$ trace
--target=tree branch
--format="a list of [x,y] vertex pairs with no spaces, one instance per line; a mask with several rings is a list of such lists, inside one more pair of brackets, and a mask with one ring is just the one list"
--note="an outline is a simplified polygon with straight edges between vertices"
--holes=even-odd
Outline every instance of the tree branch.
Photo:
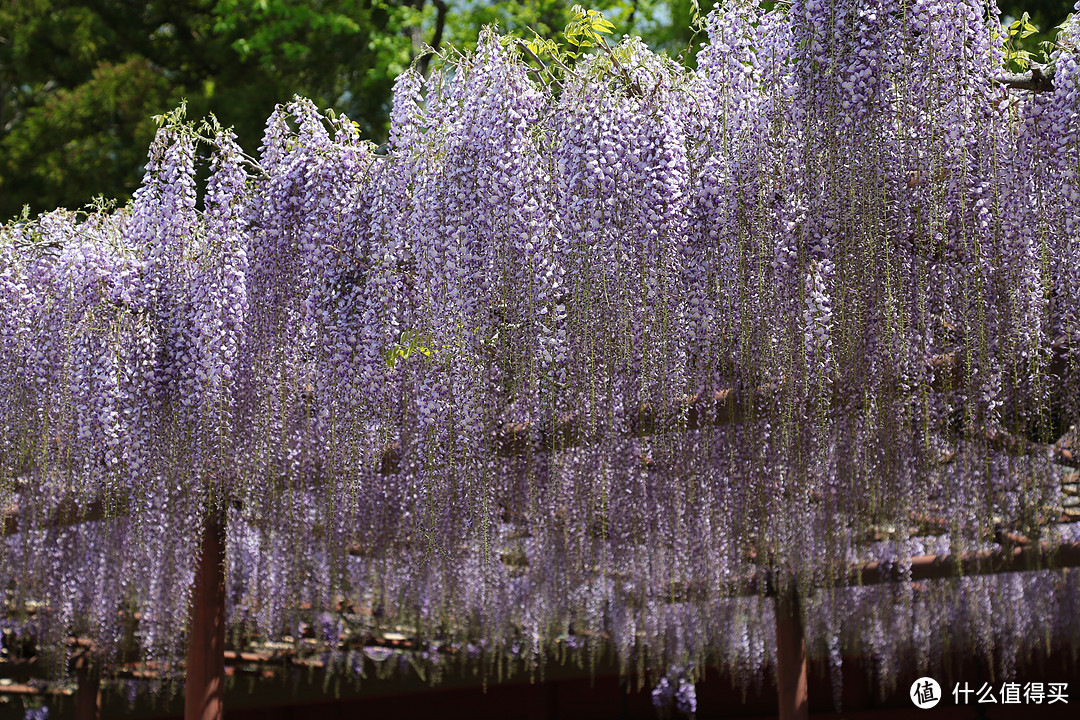
[[540,71],[533,71],[530,67],[530,71],[534,72],[542,79],[544,72],[547,72],[552,81],[558,89],[562,90],[562,85],[551,71],[547,67],[545,63],[531,50],[525,41],[518,39],[518,45],[526,55],[537,63],[540,67]]
[[1033,64],[1028,72],[1019,74],[1007,73],[995,76],[995,81],[1006,86],[1010,89],[1023,90],[1034,92],[1043,92],[1052,90],[1055,71],[1054,65],[1041,65]]
[[431,51],[422,56],[419,60],[418,64],[418,68],[421,74],[426,76],[431,57],[439,51],[443,37],[448,9],[448,7],[444,0],[434,0],[434,4],[437,10],[436,20],[436,24],[431,44]]

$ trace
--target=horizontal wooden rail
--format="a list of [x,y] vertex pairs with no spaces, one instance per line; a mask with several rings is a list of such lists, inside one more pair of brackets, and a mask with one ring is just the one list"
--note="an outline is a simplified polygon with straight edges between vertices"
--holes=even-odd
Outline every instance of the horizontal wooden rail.
[[[689,430],[740,423],[757,414],[766,412],[773,391],[766,386],[760,386],[747,394],[732,388],[682,398],[661,409],[644,403],[630,420],[629,435],[640,438],[666,430]],[[569,448],[585,442],[591,437],[602,441],[604,434],[602,427],[586,427],[584,421],[570,412],[544,423],[507,423],[496,430],[494,445],[497,454],[504,457]],[[1028,455],[1048,451],[1053,462],[1080,469],[1080,430],[1074,425],[1050,447],[1000,429],[970,428],[964,432],[965,438],[978,442],[995,451],[1016,455]],[[125,514],[121,506],[107,511],[107,503],[100,498],[92,498],[80,504],[73,500],[65,500],[42,521],[32,524],[38,529],[67,526]],[[963,385],[965,368],[959,351],[932,356],[925,363],[931,377],[930,386],[936,391],[945,391]],[[403,455],[402,443],[393,443],[384,449],[379,460],[378,472],[384,476],[401,472]],[[0,538],[16,534],[28,525],[17,506],[0,511]],[[1052,357],[1048,372],[1061,375],[1069,368],[1067,349],[1060,340],[1052,346]],[[955,453],[947,453],[939,462],[946,463],[955,460]]]
[[[872,561],[855,565],[835,579],[834,586],[840,588],[906,582],[915,582],[1017,572],[1026,572],[1080,567],[1080,542],[1062,543],[1056,546],[1044,543],[964,553],[918,556],[910,559],[910,576],[904,569],[904,565],[899,562]],[[775,598],[777,592],[771,571],[764,569],[734,586],[723,597],[762,595]],[[674,583],[662,589],[657,597],[673,602],[692,600],[704,601],[716,597],[702,582],[693,581],[689,583]],[[1009,534],[1014,540],[1024,542],[1025,538]]]
[[0,684],[0,696],[6,695],[29,696],[70,696],[76,693],[71,688],[61,687],[40,687],[33,685],[18,683],[12,683],[6,685]]
[[1063,543],[1055,547],[1045,542],[1034,545],[956,554],[918,556],[911,559],[910,578],[897,563],[870,562],[856,568],[848,575],[846,585],[855,586],[907,581],[935,580],[957,577],[1080,567],[1080,543]]
[[[1080,542],[1064,543],[1054,547],[1045,542],[1026,546],[966,553],[918,556],[910,560],[910,574],[901,570],[901,563],[870,562],[853,567],[849,573],[837,579],[837,587],[853,587],[893,583],[941,580],[1006,573],[1051,570],[1080,567]],[[223,652],[223,662],[232,668],[245,665],[282,665],[286,667],[322,667],[322,647],[307,653],[299,648],[295,650],[249,651],[227,650]],[[366,633],[362,636],[342,636],[334,646],[338,649],[350,648],[356,650],[366,647],[382,647],[390,650],[411,651],[421,649],[421,645],[413,638],[382,638],[375,634]],[[778,595],[765,570],[756,579],[744,583],[735,595],[764,595],[772,597]],[[128,663],[105,675],[117,677],[150,678],[160,675],[154,664]],[[701,584],[680,587],[678,594],[669,588],[669,601],[684,601],[694,596],[698,599],[708,599]],[[35,687],[20,685],[0,685],[0,694],[38,694],[43,691]],[[68,643],[87,647],[90,642],[79,638],[70,638]],[[453,648],[443,647],[439,651],[453,653]],[[712,600],[724,600],[713,595]]]
[[[106,504],[99,499],[93,499],[81,505],[73,500],[67,500],[62,502],[48,513],[43,522],[36,525],[33,529],[43,529],[57,527],[61,527],[102,520],[106,515]],[[19,533],[26,525],[25,519],[20,520],[18,506],[6,509],[2,516],[2,528],[0,528],[0,536],[5,537]]]
[[[956,577],[1080,567],[1080,543],[1064,543],[1058,546],[1040,543],[1025,546],[967,553],[919,556],[910,560],[910,572],[902,570],[899,563],[871,562],[855,567],[844,577],[838,579],[838,585],[853,586],[948,579]],[[781,698],[789,700],[786,717],[799,718],[805,716],[805,690],[802,679],[805,675],[805,656],[800,644],[802,635],[799,614],[781,603],[778,607],[778,642],[782,648],[795,651],[782,663],[790,677],[781,678]],[[321,648],[304,657],[302,649],[288,651],[247,651],[225,650],[221,654],[222,675],[249,674],[272,676],[271,666],[322,668]],[[390,649],[406,651],[419,649],[421,645],[412,637],[380,639],[366,632],[364,637],[339,637],[334,649],[349,647],[355,649],[375,645]],[[117,678],[153,679],[162,676],[155,664],[128,663],[103,674]],[[0,684],[0,695],[74,694],[70,688],[41,688],[32,684]],[[763,571],[755,581],[746,583],[742,593],[789,597],[776,591],[767,572]],[[96,674],[94,686],[81,687],[87,707],[101,708]],[[68,643],[81,647],[91,645],[86,639],[70,638]],[[1014,538],[1020,542],[1027,542],[1025,538]],[[683,589],[700,591],[701,587]],[[789,586],[786,593],[793,593]]]

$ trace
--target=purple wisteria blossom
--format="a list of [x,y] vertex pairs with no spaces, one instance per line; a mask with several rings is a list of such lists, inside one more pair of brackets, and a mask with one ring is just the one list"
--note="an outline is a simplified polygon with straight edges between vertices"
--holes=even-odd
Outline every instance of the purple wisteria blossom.
[[[1080,59],[1067,41],[1055,53],[1052,91],[1021,93],[993,81],[1005,58],[996,9],[975,0],[794,0],[767,11],[750,2],[729,2],[704,19],[705,40],[692,71],[630,39],[581,59],[551,84],[504,38],[485,30],[474,53],[398,79],[388,145],[362,141],[354,124],[299,98],[274,110],[255,158],[243,153],[228,130],[167,119],[150,148],[143,184],[129,206],[113,211],[55,212],[0,227],[0,602],[0,626],[61,658],[72,633],[91,641],[103,665],[135,655],[154,662],[164,682],[180,675],[201,529],[208,516],[225,520],[229,638],[318,643],[327,665],[349,676],[413,665],[436,678],[473,667],[494,678],[511,665],[540,673],[553,661],[595,666],[608,658],[649,683],[659,707],[693,717],[703,668],[721,666],[746,688],[776,667],[774,593],[791,588],[802,598],[808,652],[838,676],[845,654],[857,647],[886,679],[911,662],[933,675],[948,648],[981,655],[1006,677],[1049,636],[1076,647],[1078,576],[1054,571],[848,587],[853,568],[871,562],[904,581],[918,555],[1002,550],[1018,535],[1049,544],[1079,541],[1061,487],[1070,477],[1049,448],[1080,417]],[[410,651],[373,642],[377,631],[410,635]]]

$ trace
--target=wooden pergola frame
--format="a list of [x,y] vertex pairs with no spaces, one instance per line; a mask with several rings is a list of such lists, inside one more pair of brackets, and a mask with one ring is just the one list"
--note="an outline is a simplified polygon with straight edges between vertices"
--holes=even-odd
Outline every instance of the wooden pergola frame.
[[[248,657],[225,649],[225,524],[222,518],[208,515],[204,523],[192,605],[186,663],[185,720],[222,720],[226,656],[255,662],[259,656]],[[1080,567],[1080,543],[1068,543],[1053,547],[1046,543],[1030,543],[1020,536],[1007,534],[1004,546],[999,550],[915,557],[910,560],[910,573],[899,573],[899,565],[871,562],[851,568],[836,584],[846,586],[942,579],[965,576]],[[777,590],[766,577],[765,586],[776,602],[777,680],[780,720],[803,720],[808,717],[807,663],[799,596],[792,590]],[[743,399],[731,388],[706,397],[685,398],[670,410],[682,417],[683,427],[692,429],[707,424],[734,424],[753,414],[759,392]],[[581,435],[572,417],[563,417],[540,429],[540,442],[532,448],[531,429],[523,423],[502,428],[496,441],[501,454],[509,455],[536,450],[553,450],[580,443]],[[101,707],[100,674],[84,651],[73,668],[78,679],[76,714],[77,720],[99,720]],[[52,511],[42,527],[59,527],[107,519],[106,503],[97,499],[81,504],[65,502]],[[927,365],[932,374],[931,389],[938,391],[963,384],[962,363],[957,352],[930,357]],[[1040,93],[1052,89],[1054,67],[1034,64],[1026,74],[1003,74],[994,79],[1006,87]],[[1053,449],[1055,462],[1080,469],[1080,435],[1060,438]],[[15,534],[31,523],[20,522],[18,507],[0,513],[0,538]],[[653,433],[661,414],[643,405],[633,429],[635,436]],[[1007,451],[1025,451],[1033,444],[1025,439],[999,435],[983,438]],[[388,447],[380,461],[380,473],[393,474],[400,469],[401,448]],[[1065,365],[1065,348],[1055,343],[1050,372],[1059,372]],[[4,693],[31,694],[35,690],[27,686],[6,686]],[[1080,520],[1075,514],[1058,519],[1067,522]],[[762,585],[750,582],[752,595]],[[442,21],[445,6],[437,0]]]
[[[263,659],[258,655],[228,651],[225,645],[225,561],[226,529],[223,517],[205,517],[191,609],[185,672],[185,720],[223,720],[226,658],[239,662],[257,662]],[[968,553],[918,556],[910,560],[910,572],[901,572],[899,563],[870,562],[854,566],[835,582],[840,587],[932,580],[979,575],[1080,567],[1080,541],[1053,546],[1044,542],[1033,543],[1015,533],[1003,532],[1000,537],[1002,548]],[[761,588],[776,601],[777,685],[780,720],[808,719],[807,659],[800,598],[791,588],[777,588],[767,573],[745,584],[742,595],[760,594]],[[734,389],[683,399],[659,412],[643,405],[630,432],[637,436],[653,434],[668,418],[677,417],[683,429],[739,423],[755,415],[758,402],[769,391],[763,388],[742,399]],[[541,428],[538,443],[529,425],[513,424],[502,427],[495,442],[501,456],[562,449],[583,442],[583,434],[572,416],[564,416]],[[76,720],[99,720],[101,707],[100,674],[85,658],[75,666],[77,681]],[[58,527],[107,519],[106,503],[99,499],[82,504],[62,503],[46,519],[45,526]],[[931,386],[936,392],[962,383],[960,357],[953,353],[930,358],[927,368],[934,371]],[[1075,427],[1051,446],[1042,446],[1058,464],[1080,469],[1080,435]],[[983,431],[981,440],[1004,452],[1027,453],[1040,447],[1025,438]],[[400,472],[401,448],[397,445],[385,449],[378,468],[382,475]],[[0,537],[15,534],[28,525],[20,521],[18,509],[8,509],[0,519]],[[1065,370],[1064,350],[1058,345],[1053,370]],[[1080,521],[1080,516],[1072,514],[1053,519],[1057,522]],[[351,548],[352,555],[363,555],[362,549]]]

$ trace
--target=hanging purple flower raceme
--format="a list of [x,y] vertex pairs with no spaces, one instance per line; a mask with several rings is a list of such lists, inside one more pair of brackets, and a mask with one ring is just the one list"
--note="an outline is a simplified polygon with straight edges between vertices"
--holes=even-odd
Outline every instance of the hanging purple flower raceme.
[[[1048,440],[1076,421],[1077,253],[1077,67],[1074,52],[1058,51],[1053,93],[1021,97],[991,80],[1005,57],[981,2],[822,2],[797,0],[767,12],[751,2],[730,3],[704,20],[708,40],[691,72],[630,39],[581,59],[554,84],[488,30],[474,53],[398,79],[389,145],[362,143],[353,124],[298,98],[272,114],[258,160],[243,155],[229,132],[169,120],[155,140],[133,205],[117,212],[55,213],[0,229],[0,381],[14,391],[0,400],[0,505],[19,509],[0,556],[0,582],[10,606],[44,608],[17,628],[58,651],[70,632],[91,638],[113,662],[137,618],[137,651],[168,675],[178,672],[200,527],[209,511],[228,515],[228,619],[237,636],[311,638],[329,665],[355,673],[402,661],[406,651],[372,647],[367,632],[409,632],[419,649],[410,657],[438,677],[478,665],[495,678],[508,665],[541,672],[554,659],[595,666],[610,649],[622,670],[650,677],[677,666],[657,689],[664,706],[684,715],[696,713],[695,668],[721,664],[747,688],[776,666],[774,599],[764,595],[794,589],[803,599],[809,654],[828,661],[837,699],[845,652],[863,647],[880,677],[894,676],[913,653],[921,669],[939,671],[946,645],[987,656],[1008,676],[1048,631],[1075,642],[1075,580],[1055,572],[846,588],[866,563],[905,579],[919,554],[1004,551],[999,528],[1070,542]],[[63,507],[86,508],[100,523],[55,522]],[[204,154],[211,169],[201,207],[194,177]]]
[[[239,357],[248,303],[246,280],[248,265],[246,238],[247,175],[241,163],[240,152],[231,133],[221,132],[216,139],[218,147],[213,159],[212,173],[207,183],[203,269],[195,281],[205,292],[203,307],[196,311],[195,323],[198,330],[197,348],[202,360],[201,379],[204,385],[202,400],[203,425],[210,445],[220,444],[233,423],[233,407]],[[229,448],[220,446],[216,449],[224,454]]]

